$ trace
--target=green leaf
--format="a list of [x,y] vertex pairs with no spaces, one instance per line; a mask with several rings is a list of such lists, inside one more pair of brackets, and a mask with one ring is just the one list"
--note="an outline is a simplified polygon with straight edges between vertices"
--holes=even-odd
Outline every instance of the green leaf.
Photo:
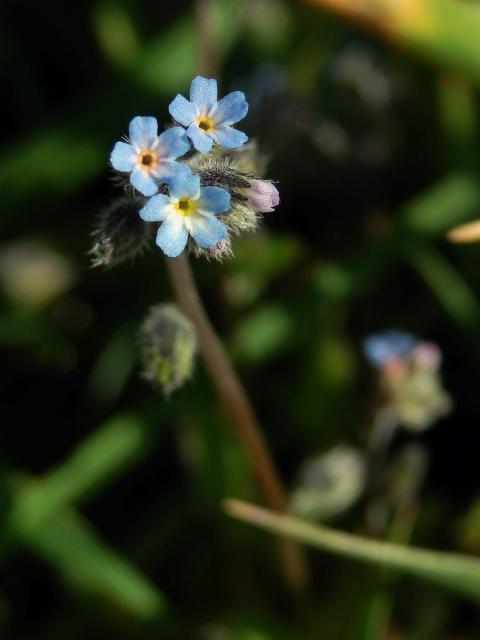
[[166,611],[166,604],[162,595],[153,584],[134,567],[108,547],[103,542],[83,518],[71,510],[65,510],[44,524],[28,537],[28,546],[37,553],[57,570],[69,586],[84,593],[91,598],[97,598],[124,614],[142,619],[152,619],[164,615]]
[[447,261],[440,252],[436,250],[433,245],[423,244],[417,248],[407,251],[409,261],[424,280],[445,310],[455,323],[463,330],[470,332],[476,342],[478,342],[478,327],[480,323],[480,303],[475,293],[454,266]]
[[94,431],[92,435],[79,444],[65,462],[46,474],[43,478],[18,477],[13,479],[15,499],[9,518],[9,526],[13,534],[22,536],[29,532],[33,532],[59,510],[64,507],[81,500],[102,488],[107,483],[124,471],[149,449],[153,432],[135,415],[119,415]]

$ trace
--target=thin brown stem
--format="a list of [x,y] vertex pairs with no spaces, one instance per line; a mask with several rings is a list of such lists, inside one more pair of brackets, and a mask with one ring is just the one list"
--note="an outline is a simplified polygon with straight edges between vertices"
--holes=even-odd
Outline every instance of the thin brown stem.
[[218,77],[218,57],[216,49],[216,37],[215,39],[217,14],[214,10],[210,0],[195,0],[194,5],[196,30],[197,64],[198,72],[202,75],[210,77]]
[[[166,258],[168,271],[178,304],[189,317],[195,326],[200,349],[208,372],[216,388],[217,393],[231,421],[237,437],[244,447],[257,479],[266,503],[275,511],[286,512],[286,494],[248,397],[226,354],[220,341],[208,318],[198,293],[186,254],[184,253],[176,258]],[[286,584],[297,600],[303,600],[308,580],[305,559],[302,551],[298,545],[284,537],[278,537],[278,544],[282,570]]]

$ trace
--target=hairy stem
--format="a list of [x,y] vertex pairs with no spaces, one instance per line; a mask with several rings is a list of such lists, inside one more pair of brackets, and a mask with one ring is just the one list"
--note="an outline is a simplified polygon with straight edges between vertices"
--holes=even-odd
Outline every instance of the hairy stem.
[[[215,386],[218,395],[231,421],[237,437],[244,447],[255,474],[266,503],[275,511],[286,512],[286,498],[284,489],[261,431],[250,401],[224,350],[222,345],[209,320],[198,293],[186,254],[182,253],[178,258],[166,258],[168,271],[178,304],[189,317],[195,326],[200,349],[208,372]],[[278,545],[283,575],[289,590],[298,598],[302,598],[307,584],[307,570],[304,556],[298,545],[284,537],[278,537]]]

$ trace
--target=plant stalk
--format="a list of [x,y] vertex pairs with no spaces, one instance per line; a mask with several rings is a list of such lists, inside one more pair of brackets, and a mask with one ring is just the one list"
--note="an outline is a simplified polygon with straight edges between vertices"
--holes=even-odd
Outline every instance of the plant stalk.
[[[231,419],[235,434],[244,447],[255,474],[266,503],[274,510],[283,514],[286,510],[286,495],[249,399],[225,352],[223,347],[210,322],[198,293],[186,253],[182,254],[176,258],[165,258],[170,279],[178,304],[192,321],[196,329],[199,346],[208,372],[213,382],[219,397],[228,415]],[[297,601],[303,601],[308,581],[306,564],[303,552],[297,544],[280,535],[277,541],[282,571],[286,585]]]

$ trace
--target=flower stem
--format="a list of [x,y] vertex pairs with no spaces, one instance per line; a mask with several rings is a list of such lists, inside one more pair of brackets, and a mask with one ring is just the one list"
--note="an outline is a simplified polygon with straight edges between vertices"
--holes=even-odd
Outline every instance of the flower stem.
[[209,77],[218,77],[218,57],[216,47],[216,39],[215,37],[217,16],[212,5],[211,0],[195,0],[194,5],[194,15],[196,27],[197,61],[197,69],[199,74]]
[[[165,258],[172,286],[178,303],[194,324],[200,349],[208,372],[215,386],[218,395],[227,413],[230,417],[237,437],[244,447],[255,474],[266,503],[274,510],[280,512],[286,512],[286,494],[263,436],[250,401],[224,350],[222,345],[212,326],[204,308],[195,284],[187,256],[183,253],[176,258]],[[304,555],[299,546],[283,536],[279,536],[277,542],[283,576],[286,586],[298,603],[304,601],[308,578]]]

